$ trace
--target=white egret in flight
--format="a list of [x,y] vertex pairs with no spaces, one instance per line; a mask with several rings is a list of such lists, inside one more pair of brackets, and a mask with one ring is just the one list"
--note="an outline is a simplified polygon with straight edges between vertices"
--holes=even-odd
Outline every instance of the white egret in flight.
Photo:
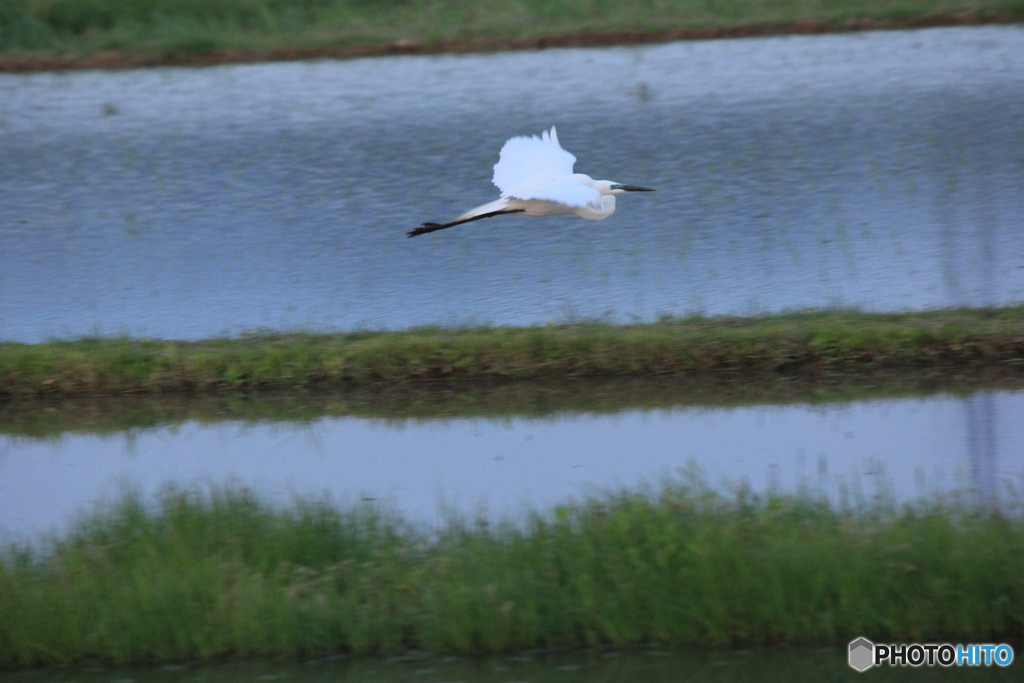
[[615,212],[617,194],[639,191],[649,192],[653,189],[622,184],[607,180],[594,180],[590,176],[572,172],[576,157],[560,146],[554,126],[540,136],[517,136],[506,141],[500,152],[499,160],[494,166],[493,182],[502,193],[499,199],[472,209],[451,222],[442,224],[427,222],[406,234],[409,238],[473,221],[500,215],[520,213],[529,216],[546,216],[572,214],[591,220],[603,220]]

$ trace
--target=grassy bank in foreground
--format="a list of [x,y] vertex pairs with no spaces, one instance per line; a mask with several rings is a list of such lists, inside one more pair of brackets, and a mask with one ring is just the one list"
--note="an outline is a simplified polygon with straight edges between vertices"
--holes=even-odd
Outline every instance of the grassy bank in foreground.
[[192,660],[239,656],[296,656],[336,652],[389,653],[412,648],[437,652],[479,653],[552,646],[628,645],[653,642],[668,646],[843,643],[865,632],[884,641],[1016,642],[1024,633],[1024,523],[1021,519],[938,504],[899,509],[881,502],[843,510],[809,498],[718,496],[697,485],[674,482],[654,491],[613,493],[534,515],[522,526],[453,521],[437,533],[419,531],[395,516],[367,506],[342,509],[324,502],[302,501],[277,509],[245,490],[165,491],[156,506],[145,506],[132,494],[81,519],[71,531],[36,550],[9,548],[0,555],[0,666],[13,667],[96,658],[117,663]]
[[596,0],[265,0],[5,0],[0,5],[0,60],[6,69],[144,64],[148,63],[280,58],[336,54],[375,54],[398,50],[471,50],[565,44],[592,44],[793,31],[799,32],[1024,19],[1024,3],[1020,0],[697,0],[639,0],[627,3]]
[[1024,371],[1024,306],[991,309],[957,309],[905,314],[872,314],[846,311],[810,312],[751,318],[687,318],[640,325],[572,324],[523,328],[419,329],[402,332],[366,332],[339,334],[287,334],[188,342],[110,338],[36,344],[0,343],[0,396],[93,393],[211,391],[230,389],[282,388],[446,380],[450,381],[670,375],[711,376],[766,374],[829,378],[854,378],[894,372],[925,371],[935,374],[955,374],[997,367],[1012,375]]

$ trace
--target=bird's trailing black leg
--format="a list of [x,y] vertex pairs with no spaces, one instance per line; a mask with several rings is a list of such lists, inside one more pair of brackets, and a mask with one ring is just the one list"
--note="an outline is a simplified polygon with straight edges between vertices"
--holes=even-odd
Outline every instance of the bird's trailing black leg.
[[407,233],[407,237],[413,237],[448,228],[470,222],[499,215],[519,213],[525,211],[525,209],[505,209],[482,214],[469,218],[444,224],[425,222],[419,227]]

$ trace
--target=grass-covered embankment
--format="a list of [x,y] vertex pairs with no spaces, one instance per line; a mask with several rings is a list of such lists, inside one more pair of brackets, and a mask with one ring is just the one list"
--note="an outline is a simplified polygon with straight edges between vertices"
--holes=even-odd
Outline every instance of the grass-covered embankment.
[[0,343],[0,394],[11,396],[87,393],[211,391],[230,389],[282,388],[446,380],[483,380],[676,375],[713,376],[767,374],[851,378],[910,371],[951,374],[997,368],[1011,375],[1024,371],[1024,306],[990,309],[953,309],[918,313],[874,314],[845,311],[811,312],[751,318],[690,318],[635,325],[575,324],[520,328],[419,329],[402,332],[367,332],[336,334],[285,334],[191,342],[124,339],[89,339],[36,344]]
[[377,54],[398,50],[472,50],[570,44],[597,44],[795,31],[799,32],[1016,20],[1024,19],[1022,0],[648,0],[609,2],[602,0],[263,0],[4,0],[0,5],[0,67],[8,70],[84,66],[116,66],[182,62],[288,58],[307,56]]
[[411,648],[439,652],[477,653],[540,647],[657,642],[666,646],[843,643],[863,633],[885,641],[1016,642],[1024,633],[1024,520],[939,504],[900,509],[881,503],[843,510],[809,498],[720,496],[694,485],[675,482],[653,491],[613,493],[536,514],[520,526],[453,521],[439,532],[425,532],[371,507],[340,508],[311,500],[278,509],[242,489],[203,493],[169,490],[150,508],[130,494],[80,520],[71,531],[35,549],[9,548],[0,555],[0,666],[15,667],[95,658],[120,663],[349,652],[388,653]]

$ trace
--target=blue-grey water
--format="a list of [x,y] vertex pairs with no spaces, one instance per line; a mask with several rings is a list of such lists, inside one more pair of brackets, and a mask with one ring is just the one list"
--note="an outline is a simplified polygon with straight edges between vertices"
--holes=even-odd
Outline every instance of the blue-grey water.
[[[0,339],[28,341],[93,333],[192,338],[264,328],[332,330],[468,323],[519,324],[579,318],[650,319],[662,314],[741,313],[835,305],[887,310],[1024,301],[1024,26],[995,26],[808,37],[800,36],[484,55],[409,57],[236,66],[0,76]],[[604,222],[559,218],[504,217],[409,240],[403,233],[425,220],[442,221],[497,195],[488,180],[501,143],[511,135],[536,133],[554,123],[582,173],[657,188],[659,193],[621,197],[619,213]]]
[[327,417],[301,422],[241,421],[199,422],[131,429],[111,434],[67,433],[45,439],[0,434],[0,536],[30,536],[61,527],[79,511],[130,486],[150,495],[169,482],[184,486],[247,485],[284,504],[293,496],[329,495],[338,502],[355,502],[365,497],[384,502],[411,519],[432,524],[451,511],[513,518],[527,508],[542,509],[609,488],[655,485],[665,477],[700,476],[706,484],[726,490],[742,484],[756,491],[798,492],[801,488],[839,503],[858,504],[880,494],[902,502],[953,494],[970,503],[1021,505],[1024,500],[1024,391],[982,391],[964,396],[939,394],[923,397],[829,403],[702,408],[625,409],[605,415],[564,411],[544,417],[393,419]]

